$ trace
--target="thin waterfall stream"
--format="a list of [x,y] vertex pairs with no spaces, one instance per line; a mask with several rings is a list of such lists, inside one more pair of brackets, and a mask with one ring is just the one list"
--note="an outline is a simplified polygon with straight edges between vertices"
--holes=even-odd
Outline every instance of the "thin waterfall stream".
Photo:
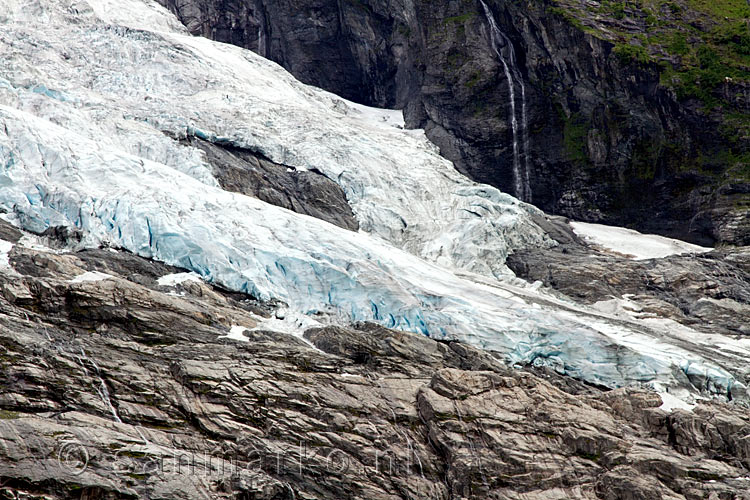
[[[524,201],[530,202],[532,198],[530,183],[529,150],[529,141],[527,121],[527,111],[525,87],[522,77],[518,69],[513,48],[510,40],[499,28],[492,12],[484,0],[480,0],[490,28],[492,47],[503,67],[504,73],[508,83],[510,95],[511,119],[511,124],[513,139],[513,168],[515,192],[515,196]],[[521,122],[520,127],[517,116],[516,94],[515,87],[516,81],[520,87],[521,103]],[[503,48],[507,49],[507,62],[503,52]],[[521,160],[523,146],[523,168]],[[522,144],[519,143],[519,134],[521,138]]]

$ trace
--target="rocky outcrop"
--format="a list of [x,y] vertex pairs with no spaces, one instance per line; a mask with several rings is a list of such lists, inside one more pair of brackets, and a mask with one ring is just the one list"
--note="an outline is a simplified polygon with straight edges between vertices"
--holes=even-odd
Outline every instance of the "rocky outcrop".
[[553,222],[562,245],[549,249],[517,252],[508,258],[508,266],[520,277],[530,282],[538,281],[578,302],[594,304],[602,311],[616,312],[641,318],[668,318],[706,333],[744,337],[750,335],[750,248],[719,249],[703,254],[674,255],[659,259],[637,260],[587,244],[565,229],[559,220]]
[[[474,179],[500,187],[550,212],[590,221],[603,221],[707,244],[718,241],[741,245],[750,243],[746,124],[747,86],[729,77],[723,86],[702,91],[706,100],[721,102],[721,107],[709,106],[666,85],[666,69],[626,43],[619,43],[615,33],[626,33],[633,43],[642,43],[650,29],[646,15],[635,9],[607,15],[605,3],[540,0],[529,2],[487,1],[487,16],[481,1],[447,2],[386,0],[285,2],[277,0],[256,0],[239,4],[209,0],[163,0],[193,33],[245,46],[282,64],[302,81],[323,87],[347,98],[376,106],[404,108],[408,126],[424,128],[446,157]],[[677,23],[674,13],[664,11],[662,24]],[[490,25],[494,22],[501,33],[500,52]],[[667,40],[679,31],[662,33]]]
[[188,137],[182,141],[203,151],[207,162],[212,168],[213,175],[224,190],[243,194],[257,198],[268,203],[321,219],[346,229],[357,231],[359,225],[341,187],[321,173],[314,171],[301,171],[272,162],[259,153],[225,144],[217,144],[195,137]]
[[[8,498],[245,498],[266,499],[365,498],[369,499],[548,498],[747,498],[750,469],[750,419],[745,408],[706,400],[691,411],[664,411],[659,394],[637,389],[601,390],[549,372],[513,370],[501,364],[489,353],[455,342],[441,342],[368,324],[312,328],[301,337],[254,327],[281,312],[272,306],[195,281],[157,280],[179,270],[111,249],[53,253],[16,244],[10,252],[11,268],[0,272],[0,490]],[[13,232],[0,222],[3,236]]]
[[247,2],[200,0],[160,0],[161,4],[172,10],[192,33],[228,43],[243,46],[279,63],[302,81],[331,91],[345,98],[359,102],[376,104],[381,107],[391,107],[406,102],[417,83],[412,69],[414,65],[414,51],[409,50],[416,12],[410,2],[383,0],[359,2],[355,1],[307,0],[302,2],[283,0],[254,0]]

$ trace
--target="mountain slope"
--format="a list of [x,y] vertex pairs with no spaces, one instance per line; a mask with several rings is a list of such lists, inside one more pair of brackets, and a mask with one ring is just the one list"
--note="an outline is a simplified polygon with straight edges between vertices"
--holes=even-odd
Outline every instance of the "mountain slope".
[[[142,498],[366,499],[601,498],[725,498],[746,499],[750,465],[747,411],[734,405],[704,401],[690,411],[669,408],[656,393],[640,389],[602,391],[544,371],[511,370],[485,352],[456,342],[445,343],[368,324],[310,329],[304,338],[255,327],[275,312],[272,307],[191,279],[179,282],[176,269],[124,252],[90,250],[74,253],[34,249],[16,241],[9,255],[16,274],[0,273],[0,495],[11,498],[80,499]],[[0,236],[30,240],[0,221]]]
[[[0,142],[4,167],[0,205],[21,227],[39,233],[62,226],[82,230],[82,246],[109,245],[195,271],[208,280],[261,299],[283,301],[297,317],[306,315],[324,323],[366,321],[441,338],[456,339],[499,352],[508,363],[545,365],[595,384],[616,387],[637,382],[687,395],[703,393],[746,398],[745,346],[728,337],[729,353],[698,333],[684,337],[669,335],[669,327],[609,315],[535,289],[512,277],[504,262],[508,252],[556,245],[542,227],[551,225],[540,212],[491,187],[472,183],[440,157],[421,131],[402,130],[394,112],[362,108],[295,81],[279,67],[246,50],[184,35],[173,18],[153,4],[130,0],[98,9],[40,1],[41,14],[16,7],[11,22],[4,23],[6,50]],[[176,139],[193,135],[211,143],[256,151],[289,168],[318,171],[341,186],[359,224],[358,233],[251,198],[222,190],[200,150]],[[144,22],[137,13],[145,8],[153,12]],[[720,357],[726,369],[711,360]]]
[[[477,181],[492,184],[547,211],[579,219],[633,227],[707,245],[718,242],[739,245],[750,244],[748,164],[748,7],[745,1],[591,1],[539,0],[520,2],[363,0],[359,1],[307,0],[300,2],[257,0],[240,4],[215,0],[163,1],[193,33],[244,46],[278,62],[303,81],[371,105],[404,107],[408,127],[423,128],[444,156]],[[499,54],[492,45],[498,35],[505,40]]]
[[[750,466],[749,401],[750,250],[713,250],[618,229],[570,223],[460,174],[420,130],[406,130],[401,112],[364,107],[299,82],[279,66],[247,50],[189,35],[173,15],[152,0],[0,0],[0,337],[0,495],[15,498],[609,498],[746,498]],[[508,43],[496,25],[493,49],[514,77]],[[524,147],[522,129],[516,129],[516,149]]]
[[[0,495],[12,498],[231,498],[280,499],[613,498],[703,498],[707,495],[746,499],[749,476],[748,415],[741,407],[704,401],[691,411],[669,408],[655,393],[631,388],[604,392],[549,373],[511,370],[486,353],[456,342],[440,343],[425,337],[361,323],[354,328],[327,327],[308,330],[304,338],[255,327],[274,312],[272,307],[191,279],[179,282],[178,270],[122,251],[90,250],[74,253],[34,249],[17,242],[9,254],[16,275],[0,274],[0,379]],[[30,239],[0,221],[0,234],[6,239]]]

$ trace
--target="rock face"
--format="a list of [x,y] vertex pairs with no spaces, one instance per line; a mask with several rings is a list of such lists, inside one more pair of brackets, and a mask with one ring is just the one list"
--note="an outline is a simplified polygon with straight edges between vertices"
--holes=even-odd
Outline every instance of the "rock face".
[[608,311],[623,307],[624,311],[641,318],[669,318],[701,331],[744,337],[750,334],[750,248],[720,249],[702,254],[675,255],[659,259],[633,260],[609,251],[590,246],[570,234],[564,235],[564,227],[556,233],[562,244],[555,248],[536,251],[520,251],[509,257],[508,266],[519,276],[531,282],[539,281],[548,287],[558,291],[577,301],[591,304],[598,303],[601,310]]
[[356,231],[360,226],[355,217],[343,191],[337,184],[318,172],[310,171],[300,171],[272,162],[258,153],[229,145],[218,145],[196,137],[184,139],[187,144],[200,148],[205,154],[206,161],[211,165],[213,175],[224,190],[243,194],[257,198],[268,203],[321,219],[344,228]]
[[[622,20],[600,13],[606,2],[583,7],[574,2],[537,0],[532,2],[486,1],[449,2],[441,1],[364,0],[355,2],[255,0],[237,4],[207,0],[162,0],[194,33],[247,47],[282,64],[301,80],[370,105],[405,108],[407,126],[424,128],[446,157],[477,181],[489,183],[531,202],[548,212],[590,221],[603,221],[707,244],[717,241],[748,245],[749,195],[746,154],[747,85],[730,77],[723,86],[708,90],[707,99],[719,99],[723,106],[712,108],[663,86],[665,67],[630,55],[633,46],[614,44],[613,33],[626,33],[636,42],[650,31],[645,15],[627,10]],[[665,11],[663,21],[669,24],[674,16]]]
[[[52,253],[16,244],[10,252],[10,268],[0,272],[0,490],[7,498],[186,498],[322,499],[599,498],[747,499],[750,470],[750,419],[744,407],[705,401],[691,411],[664,411],[659,394],[637,389],[600,390],[551,373],[507,369],[488,353],[458,343],[441,342],[368,324],[307,329],[304,338],[254,327],[274,314],[274,307],[191,280],[160,286],[157,278],[180,271],[127,253],[105,249],[71,253]],[[3,235],[13,232],[0,222]]]

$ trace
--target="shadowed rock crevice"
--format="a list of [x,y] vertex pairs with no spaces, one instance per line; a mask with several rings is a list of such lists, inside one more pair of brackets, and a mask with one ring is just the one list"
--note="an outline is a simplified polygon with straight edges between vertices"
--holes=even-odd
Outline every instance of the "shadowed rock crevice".
[[271,204],[320,219],[352,231],[358,230],[359,225],[342,189],[334,182],[317,171],[301,171],[272,162],[259,153],[226,144],[217,144],[195,137],[188,137],[182,141],[205,152],[205,160],[212,168],[213,174],[223,189],[251,196]]

